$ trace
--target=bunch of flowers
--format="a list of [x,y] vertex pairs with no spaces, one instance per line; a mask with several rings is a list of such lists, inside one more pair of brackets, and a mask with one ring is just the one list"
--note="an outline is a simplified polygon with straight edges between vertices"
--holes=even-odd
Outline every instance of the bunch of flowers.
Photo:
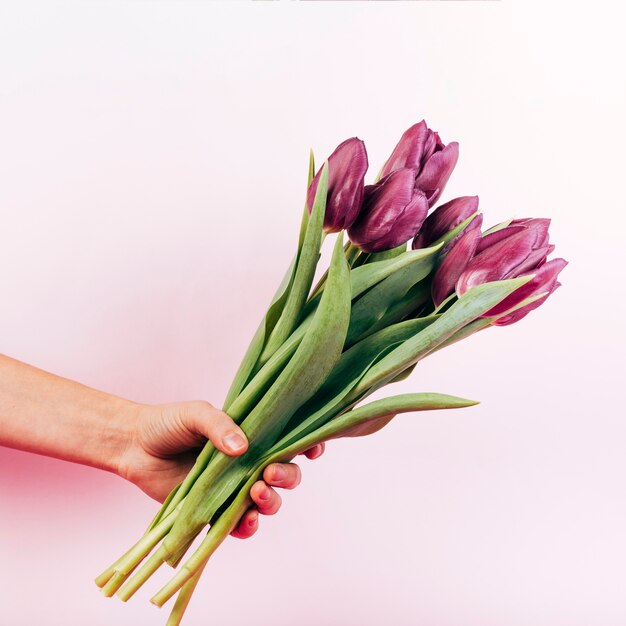
[[[141,539],[95,580],[107,597],[116,594],[126,602],[164,562],[178,569],[169,582],[151,599],[158,607],[179,594],[167,624],[178,625],[207,561],[251,505],[249,490],[269,463],[288,460],[316,444],[332,438],[371,434],[399,413],[471,406],[473,401],[436,393],[410,393],[361,404],[370,394],[409,375],[417,363],[430,354],[488,327],[514,323],[542,304],[560,284],[557,279],[566,262],[559,258],[547,260],[554,248],[549,242],[549,219],[514,219],[483,231],[477,196],[458,197],[430,211],[442,194],[458,159],[458,143],[445,143],[423,121],[407,129],[372,185],[363,184],[369,162],[364,142],[354,137],[341,143],[317,172],[311,154],[308,189],[295,256],[255,335],[234,379],[223,408],[243,428],[251,445],[241,457],[226,456],[207,442],[185,480],[173,490]],[[313,288],[323,238],[330,233],[338,233],[328,270]],[[195,551],[178,567],[195,538],[208,527],[208,531]],[[344,246],[344,230],[350,239]]]

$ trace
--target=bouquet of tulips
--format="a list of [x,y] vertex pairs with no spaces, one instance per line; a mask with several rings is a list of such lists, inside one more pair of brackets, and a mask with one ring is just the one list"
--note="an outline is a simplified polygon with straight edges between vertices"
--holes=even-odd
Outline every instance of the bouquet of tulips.
[[[399,413],[470,406],[475,402],[447,395],[431,393],[404,394],[361,404],[369,395],[386,385],[407,378],[418,362],[430,354],[486,328],[514,323],[542,304],[559,285],[556,278],[566,263],[563,259],[546,260],[554,248],[549,242],[548,219],[514,219],[483,231],[477,196],[455,198],[429,212],[441,195],[458,159],[458,143],[446,144],[423,121],[406,130],[373,185],[363,185],[369,162],[364,143],[355,137],[342,142],[317,172],[311,154],[307,195],[295,255],[237,371],[223,408],[244,430],[251,445],[241,457],[226,456],[207,442],[185,480],[173,490],[140,540],[95,580],[106,596],[116,595],[127,601],[164,562],[177,569],[169,582],[151,599],[159,607],[178,594],[168,625],[178,625],[207,561],[251,505],[249,490],[269,463],[290,460],[297,454],[331,438],[371,434]],[[330,233],[337,233],[329,268],[313,287],[322,241]],[[196,537],[209,528],[194,552],[178,567]],[[350,239],[344,245],[344,229]]]

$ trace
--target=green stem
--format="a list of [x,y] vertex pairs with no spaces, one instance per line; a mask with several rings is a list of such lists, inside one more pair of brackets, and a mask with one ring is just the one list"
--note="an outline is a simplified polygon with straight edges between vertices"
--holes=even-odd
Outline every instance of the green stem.
[[96,579],[96,582],[100,587],[107,583],[116,572],[123,575],[128,575],[167,534],[172,527],[176,518],[182,507],[183,501],[169,515],[162,520],[150,531],[145,534],[137,543]]
[[134,594],[164,562],[164,549],[161,545],[149,558],[142,566],[135,575],[131,577],[125,585],[117,592],[117,596],[124,602],[128,601]]
[[178,595],[174,606],[168,618],[166,626],[179,626],[189,603],[192,595],[199,581],[205,566],[202,566],[182,587]]
[[235,527],[250,505],[249,489],[247,484],[238,494],[233,503],[217,520],[210,529],[207,535],[193,554],[162,589],[153,596],[151,602],[160,607],[166,602],[181,588],[204,568],[210,557]]

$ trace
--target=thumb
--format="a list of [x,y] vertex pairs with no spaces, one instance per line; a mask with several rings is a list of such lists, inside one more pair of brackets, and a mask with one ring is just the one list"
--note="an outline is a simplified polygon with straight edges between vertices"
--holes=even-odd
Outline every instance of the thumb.
[[228,455],[235,456],[243,454],[248,449],[248,443],[245,433],[226,413],[216,408],[206,401],[188,403],[184,422],[187,427],[210,440],[216,448]]

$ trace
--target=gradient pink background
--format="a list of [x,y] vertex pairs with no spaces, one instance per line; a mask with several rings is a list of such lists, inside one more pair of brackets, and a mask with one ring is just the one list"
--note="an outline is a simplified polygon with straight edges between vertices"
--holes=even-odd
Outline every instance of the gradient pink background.
[[[245,347],[292,253],[303,196],[309,145],[322,160],[340,140],[356,134],[367,142],[373,175],[406,127],[424,117],[445,139],[461,143],[461,160],[444,198],[479,193],[487,225],[514,215],[550,215],[559,254],[570,260],[561,289],[544,307],[516,326],[494,330],[432,357],[394,391],[441,391],[483,400],[481,405],[464,411],[403,415],[374,438],[333,443],[321,461],[303,462],[304,484],[285,496],[280,516],[263,519],[259,534],[249,542],[228,541],[215,557],[189,608],[186,625],[375,626],[386,624],[436,626],[615,626],[626,624],[626,428],[623,409],[624,299],[624,80],[618,62],[626,53],[617,12],[604,3],[323,4],[93,3],[58,4],[4,3],[0,6],[0,324],[3,353],[136,401],[155,402],[205,398],[219,405]],[[4,449],[0,451],[0,623],[9,625],[163,625],[168,614],[146,604],[154,582],[127,605],[101,598],[91,579],[140,533],[157,506],[129,483],[99,471]]]

